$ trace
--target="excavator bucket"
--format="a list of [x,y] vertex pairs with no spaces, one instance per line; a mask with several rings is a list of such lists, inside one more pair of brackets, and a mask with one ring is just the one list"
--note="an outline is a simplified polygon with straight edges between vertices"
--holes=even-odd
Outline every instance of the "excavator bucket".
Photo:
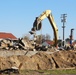
[[37,29],[35,30],[40,30],[42,26],[42,25],[41,21],[39,24],[37,18],[38,18],[37,16],[33,24],[33,28]]
[[33,24],[33,27],[29,33],[31,34],[31,35],[35,33],[35,31],[37,31],[41,29],[42,25],[42,23],[40,21],[38,24],[37,18],[38,18],[37,16]]

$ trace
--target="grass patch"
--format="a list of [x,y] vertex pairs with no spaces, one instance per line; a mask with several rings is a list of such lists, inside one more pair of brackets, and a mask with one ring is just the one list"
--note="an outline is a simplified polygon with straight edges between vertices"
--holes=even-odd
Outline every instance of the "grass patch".
[[[76,69],[71,69],[73,70],[42,70],[42,72],[46,73],[47,74],[76,74]],[[41,71],[40,71],[40,72],[41,72]]]
[[[20,70],[20,75],[70,75],[68,74],[72,75],[76,75],[76,69],[73,69],[69,70]],[[13,73],[11,74],[10,75],[18,75]],[[7,75],[9,74],[1,74],[3,75]]]
[[76,69],[73,69],[69,70],[22,70],[21,71],[20,70],[21,74],[34,74],[34,72],[40,73],[41,75],[41,73],[45,75],[50,74],[76,74]]

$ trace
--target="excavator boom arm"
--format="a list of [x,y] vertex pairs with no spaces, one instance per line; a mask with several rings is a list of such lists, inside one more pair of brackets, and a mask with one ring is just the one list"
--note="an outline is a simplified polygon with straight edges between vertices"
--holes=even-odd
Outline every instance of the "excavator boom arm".
[[41,14],[37,19],[37,27],[41,21],[46,18],[48,18],[49,21],[53,29],[54,33],[55,46],[57,46],[58,34],[58,29],[56,24],[55,23],[54,19],[50,10],[47,10]]

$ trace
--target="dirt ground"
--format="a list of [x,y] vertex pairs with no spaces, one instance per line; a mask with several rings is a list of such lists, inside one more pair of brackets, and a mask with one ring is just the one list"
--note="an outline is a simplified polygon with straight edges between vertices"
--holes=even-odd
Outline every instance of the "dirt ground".
[[[5,57],[1,56],[0,57],[0,70],[3,70],[9,68],[14,67],[14,66],[19,68],[19,66],[22,62],[22,65],[20,69],[21,70],[44,70],[59,69],[63,69],[72,68],[76,69],[76,50],[71,50],[65,51],[67,50],[56,51],[52,51],[51,53],[51,49],[50,51],[39,51],[34,54],[30,56],[27,56],[25,52],[23,55],[18,55],[20,54],[14,55],[15,54],[8,56],[3,56]],[[45,75],[47,74],[36,72],[38,71],[34,71],[33,74],[30,74],[33,75]],[[29,73],[30,72],[26,72],[26,75],[30,75]],[[15,49],[13,52],[15,53]],[[20,52],[19,49],[18,51]],[[30,53],[32,53],[31,51]],[[66,75],[68,75],[67,73]],[[70,73],[69,75],[71,75]]]
[[[39,51],[35,53],[35,54],[30,56],[26,56],[26,54],[20,55],[14,55],[14,54],[9,56],[3,57],[4,56],[0,56],[0,69],[10,68],[10,67],[14,66],[19,67],[20,63],[22,63],[22,65],[21,69],[25,69],[29,70],[27,69],[32,70],[41,70],[50,69],[63,68],[67,68],[76,67],[76,51],[74,50],[70,50],[68,51],[65,50],[61,51],[49,52],[51,51],[47,52],[49,51]],[[32,53],[31,51],[30,54]],[[15,51],[14,52],[15,54]],[[5,53],[4,54],[5,56]]]

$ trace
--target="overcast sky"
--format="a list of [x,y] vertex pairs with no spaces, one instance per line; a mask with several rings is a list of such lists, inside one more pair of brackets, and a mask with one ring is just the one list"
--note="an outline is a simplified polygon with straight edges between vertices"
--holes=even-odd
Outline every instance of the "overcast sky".
[[[24,35],[28,34],[28,33],[31,29],[34,21],[36,17],[40,15],[43,11],[47,10],[51,10],[56,23],[58,28],[58,38],[59,36],[62,40],[63,34],[63,32],[62,27],[63,23],[61,23],[61,14],[67,14],[67,18],[66,16],[67,22],[65,24],[66,28],[65,26],[65,38],[69,38],[70,33],[70,29],[73,28],[75,29],[74,32],[74,39],[76,39],[76,25],[75,26],[76,22],[76,0],[0,0],[0,32],[6,32],[14,34],[15,36],[19,38],[19,37],[23,37]],[[42,31],[39,31],[38,34],[49,34],[51,37],[52,39],[54,36],[53,31],[51,26],[47,18],[43,20],[42,23]]]

